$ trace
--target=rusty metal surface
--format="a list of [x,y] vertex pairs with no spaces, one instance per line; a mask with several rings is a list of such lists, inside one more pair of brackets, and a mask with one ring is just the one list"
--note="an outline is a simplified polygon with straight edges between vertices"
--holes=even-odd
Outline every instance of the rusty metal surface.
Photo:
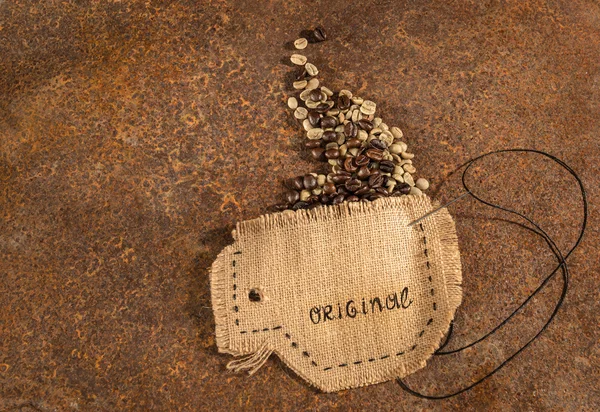
[[[229,410],[242,408],[276,410],[314,409],[431,410],[591,410],[599,408],[598,229],[600,66],[600,7],[591,1],[432,2],[427,1],[287,2],[277,0],[259,5],[241,1],[179,2],[0,2],[0,305],[0,410]],[[301,31],[316,24],[325,25],[332,39],[306,50],[331,88],[347,87],[375,101],[389,125],[401,126],[414,153],[418,174],[432,181],[431,195],[443,201],[460,192],[456,175],[446,178],[457,165],[486,150],[525,146],[548,151],[568,162],[583,178],[592,202],[590,228],[581,248],[571,257],[572,286],[558,319],[526,352],[498,374],[467,394],[440,402],[423,401],[402,392],[394,382],[332,394],[319,394],[283,367],[274,356],[254,377],[229,375],[223,366],[230,358],[216,353],[206,271],[220,250],[231,242],[230,231],[237,220],[259,216],[282,195],[281,179],[314,169],[300,152],[302,134],[284,106],[290,79],[289,44]],[[468,342],[492,328],[528,295],[555,263],[542,242],[525,230],[491,217],[502,217],[468,200],[450,208],[456,218],[464,267],[464,302],[457,313],[455,345]],[[566,248],[574,242],[581,217],[575,185],[555,166],[526,156],[506,158],[481,169],[480,185],[493,197],[534,216]],[[427,393],[445,393],[469,383],[492,368],[537,330],[559,295],[560,281],[555,280],[524,314],[495,337],[460,355],[436,358],[407,381]]]

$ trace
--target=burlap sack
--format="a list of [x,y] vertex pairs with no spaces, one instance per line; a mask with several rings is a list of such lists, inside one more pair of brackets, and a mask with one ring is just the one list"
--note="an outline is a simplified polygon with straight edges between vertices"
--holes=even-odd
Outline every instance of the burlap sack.
[[440,343],[461,301],[461,265],[454,223],[446,208],[410,228],[406,225],[435,207],[426,195],[384,198],[368,203],[351,203],[294,212],[278,213],[239,223],[233,233],[235,242],[220,253],[211,268],[211,293],[216,325],[216,338],[219,351],[245,357],[228,363],[229,369],[256,371],[273,351],[301,377],[322,390],[328,392],[382,382],[407,375],[423,367]]

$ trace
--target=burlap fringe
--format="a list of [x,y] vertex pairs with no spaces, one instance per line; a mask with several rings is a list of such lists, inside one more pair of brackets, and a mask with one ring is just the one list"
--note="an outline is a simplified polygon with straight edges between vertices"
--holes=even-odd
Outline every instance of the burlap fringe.
[[233,372],[247,371],[249,375],[253,374],[259,369],[260,369],[273,352],[273,350],[268,347],[266,340],[261,346],[259,350],[253,353],[242,358],[231,361],[227,364],[227,369]]
[[227,261],[224,257],[230,250],[231,246],[227,246],[220,253],[209,270],[209,276],[213,314],[215,316],[216,334],[216,341],[219,351],[229,353],[228,349],[230,340],[229,330],[227,320],[227,301],[225,297],[227,292],[227,278],[224,274],[224,265]]
[[[446,286],[448,301],[448,312],[454,314],[462,300],[462,269],[459,250],[458,240],[453,219],[447,210],[441,210],[437,220],[436,225],[439,235],[441,247],[442,267],[444,271],[444,277],[446,281]],[[452,314],[450,320],[454,319]]]
[[235,229],[232,233],[236,242],[240,236],[264,232],[264,231],[294,227],[317,221],[325,221],[349,217],[358,214],[369,212],[377,213],[381,211],[385,211],[392,207],[401,207],[408,206],[413,203],[424,205],[429,205],[429,198],[425,195],[419,195],[417,196],[407,196],[382,198],[371,202],[346,202],[338,205],[323,207],[319,207],[308,210],[303,209],[296,211],[286,211],[273,214],[263,215],[259,217],[248,221],[238,222]]

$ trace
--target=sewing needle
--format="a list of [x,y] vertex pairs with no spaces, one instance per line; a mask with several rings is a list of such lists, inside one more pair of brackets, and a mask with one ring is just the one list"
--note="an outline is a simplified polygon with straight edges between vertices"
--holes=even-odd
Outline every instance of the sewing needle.
[[453,203],[470,194],[468,191],[450,201],[443,205],[438,207],[419,218],[411,222],[406,226],[409,227],[421,221],[431,215],[448,206]]

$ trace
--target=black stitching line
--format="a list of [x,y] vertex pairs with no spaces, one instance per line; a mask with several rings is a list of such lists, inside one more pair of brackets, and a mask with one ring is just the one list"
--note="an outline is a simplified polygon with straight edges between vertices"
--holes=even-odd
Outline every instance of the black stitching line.
[[[302,355],[306,358],[311,358],[311,355],[305,349],[303,352],[302,350]],[[294,341],[291,341],[291,346],[296,349],[300,349],[298,343]],[[311,365],[315,367],[319,366],[318,365],[317,362],[311,359]],[[287,339],[291,340],[291,336],[287,331],[284,335]],[[275,328],[272,329],[281,329],[282,327],[283,326],[279,326]]]
[[[424,250],[424,254],[427,259],[426,261],[426,265],[428,269],[432,269],[429,261],[428,250],[426,247]],[[391,357],[388,355],[382,355],[379,359],[373,358],[369,358],[367,362],[374,362],[377,360],[383,360]],[[429,326],[434,322],[433,318],[430,318],[425,326],[425,327]],[[418,337],[419,339],[423,336],[425,332],[425,328],[419,332]],[[354,365],[359,365],[363,363],[362,359],[357,361],[353,362]],[[334,369],[331,366],[323,368],[323,372]],[[414,344],[408,351],[413,351],[417,348],[417,344]],[[395,354],[395,356],[401,356],[405,354],[405,351],[402,351]],[[424,233],[424,228],[422,223],[420,223],[419,226],[422,232]],[[424,234],[423,239],[423,244],[426,245],[427,243],[426,237]],[[345,363],[343,364],[339,364],[338,367],[345,367],[349,365]],[[432,296],[435,294],[434,288],[431,288],[430,292]],[[437,307],[435,302],[433,302],[433,310],[436,311]],[[432,283],[432,278],[430,274],[427,279]]]
[[282,328],[282,326],[275,326],[277,327],[259,329],[249,330],[244,330],[238,332],[241,334],[252,333],[256,333],[274,331]]
[[[237,276],[234,268],[232,275],[233,281],[233,290],[236,291],[237,287],[236,280]],[[234,312],[237,313],[239,312],[239,308],[236,304],[233,308]],[[239,317],[236,317],[235,321],[235,325],[239,327]],[[236,260],[232,258],[232,267],[235,268],[236,264]],[[237,295],[235,292],[232,296],[233,300],[236,301],[237,299]],[[239,251],[237,251],[233,253],[235,255],[240,254],[243,252]],[[240,331],[240,333],[247,333],[247,331]]]

